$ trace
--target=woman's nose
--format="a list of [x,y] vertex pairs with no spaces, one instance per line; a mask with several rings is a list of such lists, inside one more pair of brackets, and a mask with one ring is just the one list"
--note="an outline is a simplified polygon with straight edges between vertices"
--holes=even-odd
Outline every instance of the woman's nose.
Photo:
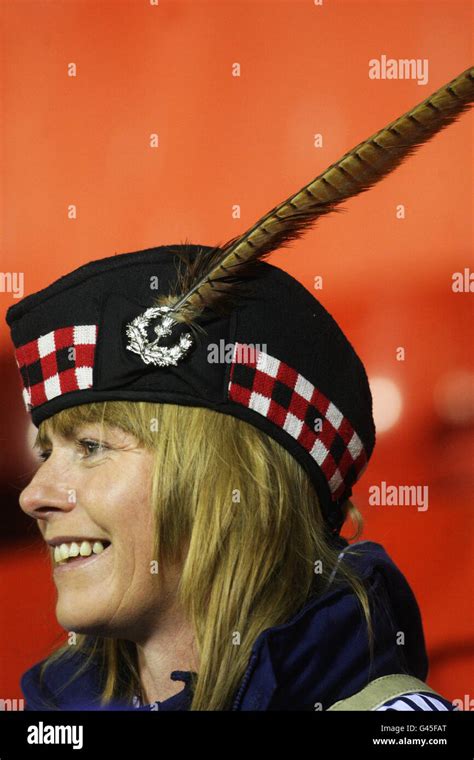
[[47,519],[51,513],[59,511],[70,511],[74,508],[76,501],[76,494],[75,489],[71,484],[58,479],[52,468],[48,467],[51,457],[41,466],[27,486],[22,491],[19,498],[20,508],[29,516],[36,520]]

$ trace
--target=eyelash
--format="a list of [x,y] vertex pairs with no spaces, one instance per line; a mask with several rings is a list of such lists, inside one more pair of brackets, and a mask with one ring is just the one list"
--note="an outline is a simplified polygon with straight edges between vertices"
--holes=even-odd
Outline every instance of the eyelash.
[[[89,456],[83,458],[88,459],[95,456],[99,451],[102,452],[110,447],[96,441],[87,439],[76,440],[75,443],[77,448],[81,450],[87,449],[88,446],[92,446],[95,447],[93,452],[89,452]],[[43,451],[38,454],[39,459],[44,462],[48,459],[51,453],[50,451]]]

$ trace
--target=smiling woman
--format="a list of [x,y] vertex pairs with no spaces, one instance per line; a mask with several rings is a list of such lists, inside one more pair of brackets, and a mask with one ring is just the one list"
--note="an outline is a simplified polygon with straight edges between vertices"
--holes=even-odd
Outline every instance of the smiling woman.
[[[58,595],[56,613],[61,626],[78,634],[76,647],[64,646],[46,662],[43,671],[86,650],[90,652],[89,664],[105,659],[107,676],[101,696],[103,704],[117,700],[159,701],[176,693],[176,684],[169,683],[172,670],[200,676],[190,680],[194,709],[224,709],[229,706],[246,669],[253,644],[262,630],[288,620],[312,595],[326,586],[340,548],[326,541],[315,492],[301,468],[285,450],[264,434],[242,421],[205,409],[156,404],[113,401],[64,409],[40,425],[37,441],[45,460],[19,498],[22,509],[38,521],[39,530],[49,545],[61,549],[59,558],[51,552]],[[351,586],[368,614],[367,595],[356,574],[342,564],[339,573]],[[90,545],[108,545],[88,559],[64,562],[70,551],[91,555]],[[315,556],[322,562],[323,571],[316,574],[314,569]],[[300,504],[297,520],[293,504]],[[128,673],[121,682],[119,671]]]
[[[40,424],[37,440],[43,462],[20,498],[21,507],[35,520],[48,545],[60,548],[59,563],[51,551],[57,595],[57,619],[66,630],[75,632],[74,645],[66,644],[25,674],[22,681],[28,709],[190,709],[194,710],[259,709],[326,709],[343,691],[347,673],[352,672],[352,685],[364,686],[374,674],[415,670],[422,676],[425,656],[416,603],[407,584],[383,550],[369,541],[353,545],[327,532],[313,485],[296,460],[271,437],[242,421],[204,408],[144,402],[111,401],[66,408]],[[421,638],[419,645],[407,650],[407,660],[395,644],[395,631],[402,623]],[[95,543],[108,547],[85,560],[64,561],[72,547],[86,545],[85,555]],[[344,511],[361,529],[361,517],[348,499]],[[424,684],[424,709],[435,709],[427,700],[431,690]],[[412,709],[405,696],[404,708],[385,705],[384,709]],[[397,610],[397,625],[388,619]],[[330,671],[321,671],[323,661]]]

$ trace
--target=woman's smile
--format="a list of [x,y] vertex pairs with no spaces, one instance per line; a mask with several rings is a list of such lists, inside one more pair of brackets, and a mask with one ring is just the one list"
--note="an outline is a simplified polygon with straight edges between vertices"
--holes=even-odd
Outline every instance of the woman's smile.
[[[54,577],[61,577],[71,571],[84,569],[93,567],[95,564],[95,569],[99,569],[101,573],[106,573],[106,567],[104,562],[109,560],[111,556],[112,546],[110,542],[105,546],[100,542],[95,542],[94,547],[102,546],[100,551],[94,551],[86,554],[82,551],[77,552],[73,549],[79,544],[69,544],[69,550],[72,546],[73,550],[67,557],[58,557],[58,553],[65,547],[67,550],[68,544],[63,544],[59,547],[55,547],[53,554],[55,560]],[[88,542],[83,542],[80,548],[82,549],[83,545]],[[99,565],[96,564],[100,561]]]

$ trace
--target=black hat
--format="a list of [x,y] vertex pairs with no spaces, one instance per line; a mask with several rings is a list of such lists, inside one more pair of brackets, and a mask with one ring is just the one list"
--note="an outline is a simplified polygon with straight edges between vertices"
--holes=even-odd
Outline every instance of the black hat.
[[372,401],[366,370],[349,341],[323,305],[293,277],[263,260],[272,251],[299,237],[318,217],[333,210],[343,200],[369,188],[399,164],[406,155],[465,110],[473,95],[472,73],[466,72],[342,158],[315,180],[266,215],[243,235],[217,246],[179,245],[158,247],[91,261],[9,308],[7,315],[23,385],[23,399],[35,425],[62,409],[98,400],[143,400],[204,407],[235,416],[263,430],[283,446],[299,461],[314,482],[328,526],[337,532],[343,521],[341,508],[366,467],[375,443]]

